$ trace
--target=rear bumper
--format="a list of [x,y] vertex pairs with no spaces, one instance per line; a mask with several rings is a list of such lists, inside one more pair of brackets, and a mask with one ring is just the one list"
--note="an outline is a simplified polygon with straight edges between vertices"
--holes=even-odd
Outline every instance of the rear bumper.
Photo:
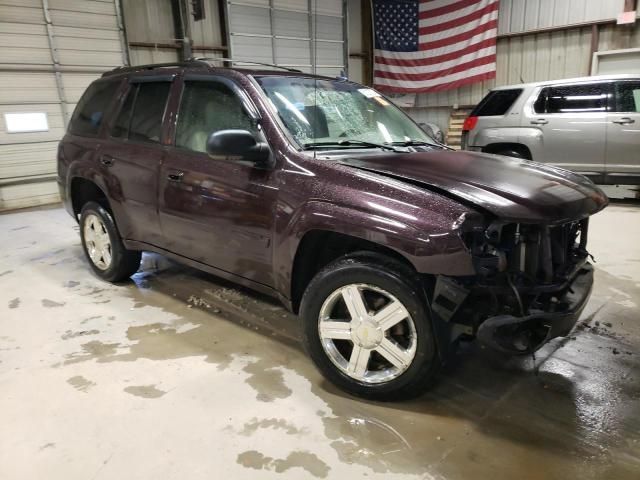
[[[594,271],[592,266],[586,263],[575,275],[565,289],[558,293],[554,311],[531,310],[526,316],[500,315],[486,319],[478,329],[477,336],[478,340],[490,347],[508,354],[520,354],[529,353],[536,350],[553,338],[565,336],[572,330],[584,308],[591,294],[594,278]],[[536,332],[537,336],[535,342],[530,344],[525,348],[517,348],[524,340],[532,338],[531,332]]]

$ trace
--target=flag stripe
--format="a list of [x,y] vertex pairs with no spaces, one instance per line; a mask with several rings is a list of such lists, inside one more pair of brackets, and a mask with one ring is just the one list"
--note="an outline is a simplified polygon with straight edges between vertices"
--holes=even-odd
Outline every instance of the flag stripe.
[[[381,58],[393,59],[400,62],[405,61],[421,61],[430,62],[430,58],[435,58],[447,55],[452,55],[456,58],[468,50],[479,48],[480,43],[488,42],[492,42],[488,45],[495,45],[495,30],[488,30],[475,36],[468,40],[447,46],[429,50],[423,50],[416,52],[395,52],[375,49],[376,59],[377,62]],[[431,63],[425,63],[426,66]]]
[[[472,26],[478,23],[484,23],[489,20],[493,12],[496,12],[495,18],[497,18],[498,3],[493,3],[479,10],[474,11],[466,15],[436,24],[428,24],[419,28],[419,33],[421,36],[435,33],[442,32],[460,27]],[[425,25],[425,22],[421,22],[420,25]]]
[[[426,67],[458,59],[462,56],[460,51],[454,51],[442,55],[427,57],[428,58],[408,59],[396,58],[389,56],[376,56],[374,60],[377,68],[382,65],[387,66],[410,67]],[[492,37],[491,39],[482,40],[481,42],[474,44],[465,50],[465,52],[472,52],[484,50],[490,47],[495,54],[495,49],[496,41]]]
[[497,27],[499,0],[373,0],[375,45],[374,58],[374,85],[382,90],[390,92],[421,92],[445,90],[495,77]]
[[461,72],[456,72],[451,74],[438,77],[438,78],[422,80],[401,80],[382,78],[376,78],[376,83],[384,85],[394,85],[412,88],[433,86],[439,83],[446,83],[464,79],[465,77],[489,72],[494,64],[486,64]]
[[445,75],[466,71],[479,66],[495,63],[495,58],[491,55],[473,59],[468,62],[426,73],[391,72],[389,71],[376,70],[375,74],[378,79],[382,78],[389,79],[413,81],[421,81],[441,78]]
[[489,30],[497,29],[497,20],[490,20],[492,21],[479,25],[471,30],[439,39],[434,41],[420,42],[420,50],[428,50],[447,46],[473,38],[474,36]]
[[427,91],[430,92],[437,92],[457,88],[484,80],[494,79],[496,75],[495,68],[493,70],[468,76],[444,83],[438,84],[433,84],[427,87],[423,86],[416,87],[404,86],[400,87],[391,85],[382,85],[379,83],[375,83],[373,87],[379,90],[390,93],[418,93]]
[[[427,26],[436,25],[467,16],[477,11],[478,11],[477,0],[473,0],[471,6],[467,6],[453,12],[437,15],[431,12],[421,12],[419,15],[421,26]],[[492,6],[488,4],[487,6]]]
[[[442,16],[473,6],[477,6],[479,0],[462,0],[452,4],[450,3],[442,6],[438,6],[434,8],[428,9],[428,6],[433,2],[424,2],[420,4],[420,8],[419,19],[424,19]],[[489,0],[492,2],[498,2],[498,0]]]
[[434,62],[430,65],[426,65],[422,64],[414,66],[404,65],[396,65],[375,62],[375,68],[376,72],[381,72],[404,73],[413,74],[435,72],[449,69],[454,67],[459,64],[464,64],[479,58],[489,56],[493,56],[496,52],[496,47],[494,45],[472,51],[461,56],[457,54],[451,59],[447,61]]

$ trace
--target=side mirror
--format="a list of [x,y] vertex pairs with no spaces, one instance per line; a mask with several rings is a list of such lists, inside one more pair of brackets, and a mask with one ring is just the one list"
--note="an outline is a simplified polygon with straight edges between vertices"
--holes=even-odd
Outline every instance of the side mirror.
[[250,161],[260,168],[272,168],[272,156],[269,148],[267,144],[263,142],[258,142],[253,134],[246,130],[223,130],[212,133],[207,140],[207,151],[210,155],[219,156],[238,157],[238,160]]

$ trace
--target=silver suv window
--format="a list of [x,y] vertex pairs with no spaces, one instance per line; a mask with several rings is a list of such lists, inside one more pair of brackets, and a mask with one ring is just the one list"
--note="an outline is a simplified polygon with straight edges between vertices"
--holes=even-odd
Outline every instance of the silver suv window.
[[635,113],[640,113],[640,81],[631,81],[629,82],[621,82],[616,85],[616,107],[615,112]]
[[510,89],[506,90],[499,90],[491,91],[474,109],[469,116],[498,116],[505,115],[523,91],[522,89]]
[[574,113],[605,112],[607,109],[607,96],[609,84],[603,83],[589,84],[547,87],[542,89],[534,105],[534,112],[539,113],[553,114],[556,113]]

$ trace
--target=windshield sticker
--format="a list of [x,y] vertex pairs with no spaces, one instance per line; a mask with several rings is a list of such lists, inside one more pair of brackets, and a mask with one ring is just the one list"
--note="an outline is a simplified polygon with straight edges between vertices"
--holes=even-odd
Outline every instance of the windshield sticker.
[[357,90],[363,95],[368,98],[373,98],[380,97],[379,93],[371,89],[365,88]]
[[294,105],[297,110],[302,111],[305,109],[305,105],[304,102],[295,102]]

